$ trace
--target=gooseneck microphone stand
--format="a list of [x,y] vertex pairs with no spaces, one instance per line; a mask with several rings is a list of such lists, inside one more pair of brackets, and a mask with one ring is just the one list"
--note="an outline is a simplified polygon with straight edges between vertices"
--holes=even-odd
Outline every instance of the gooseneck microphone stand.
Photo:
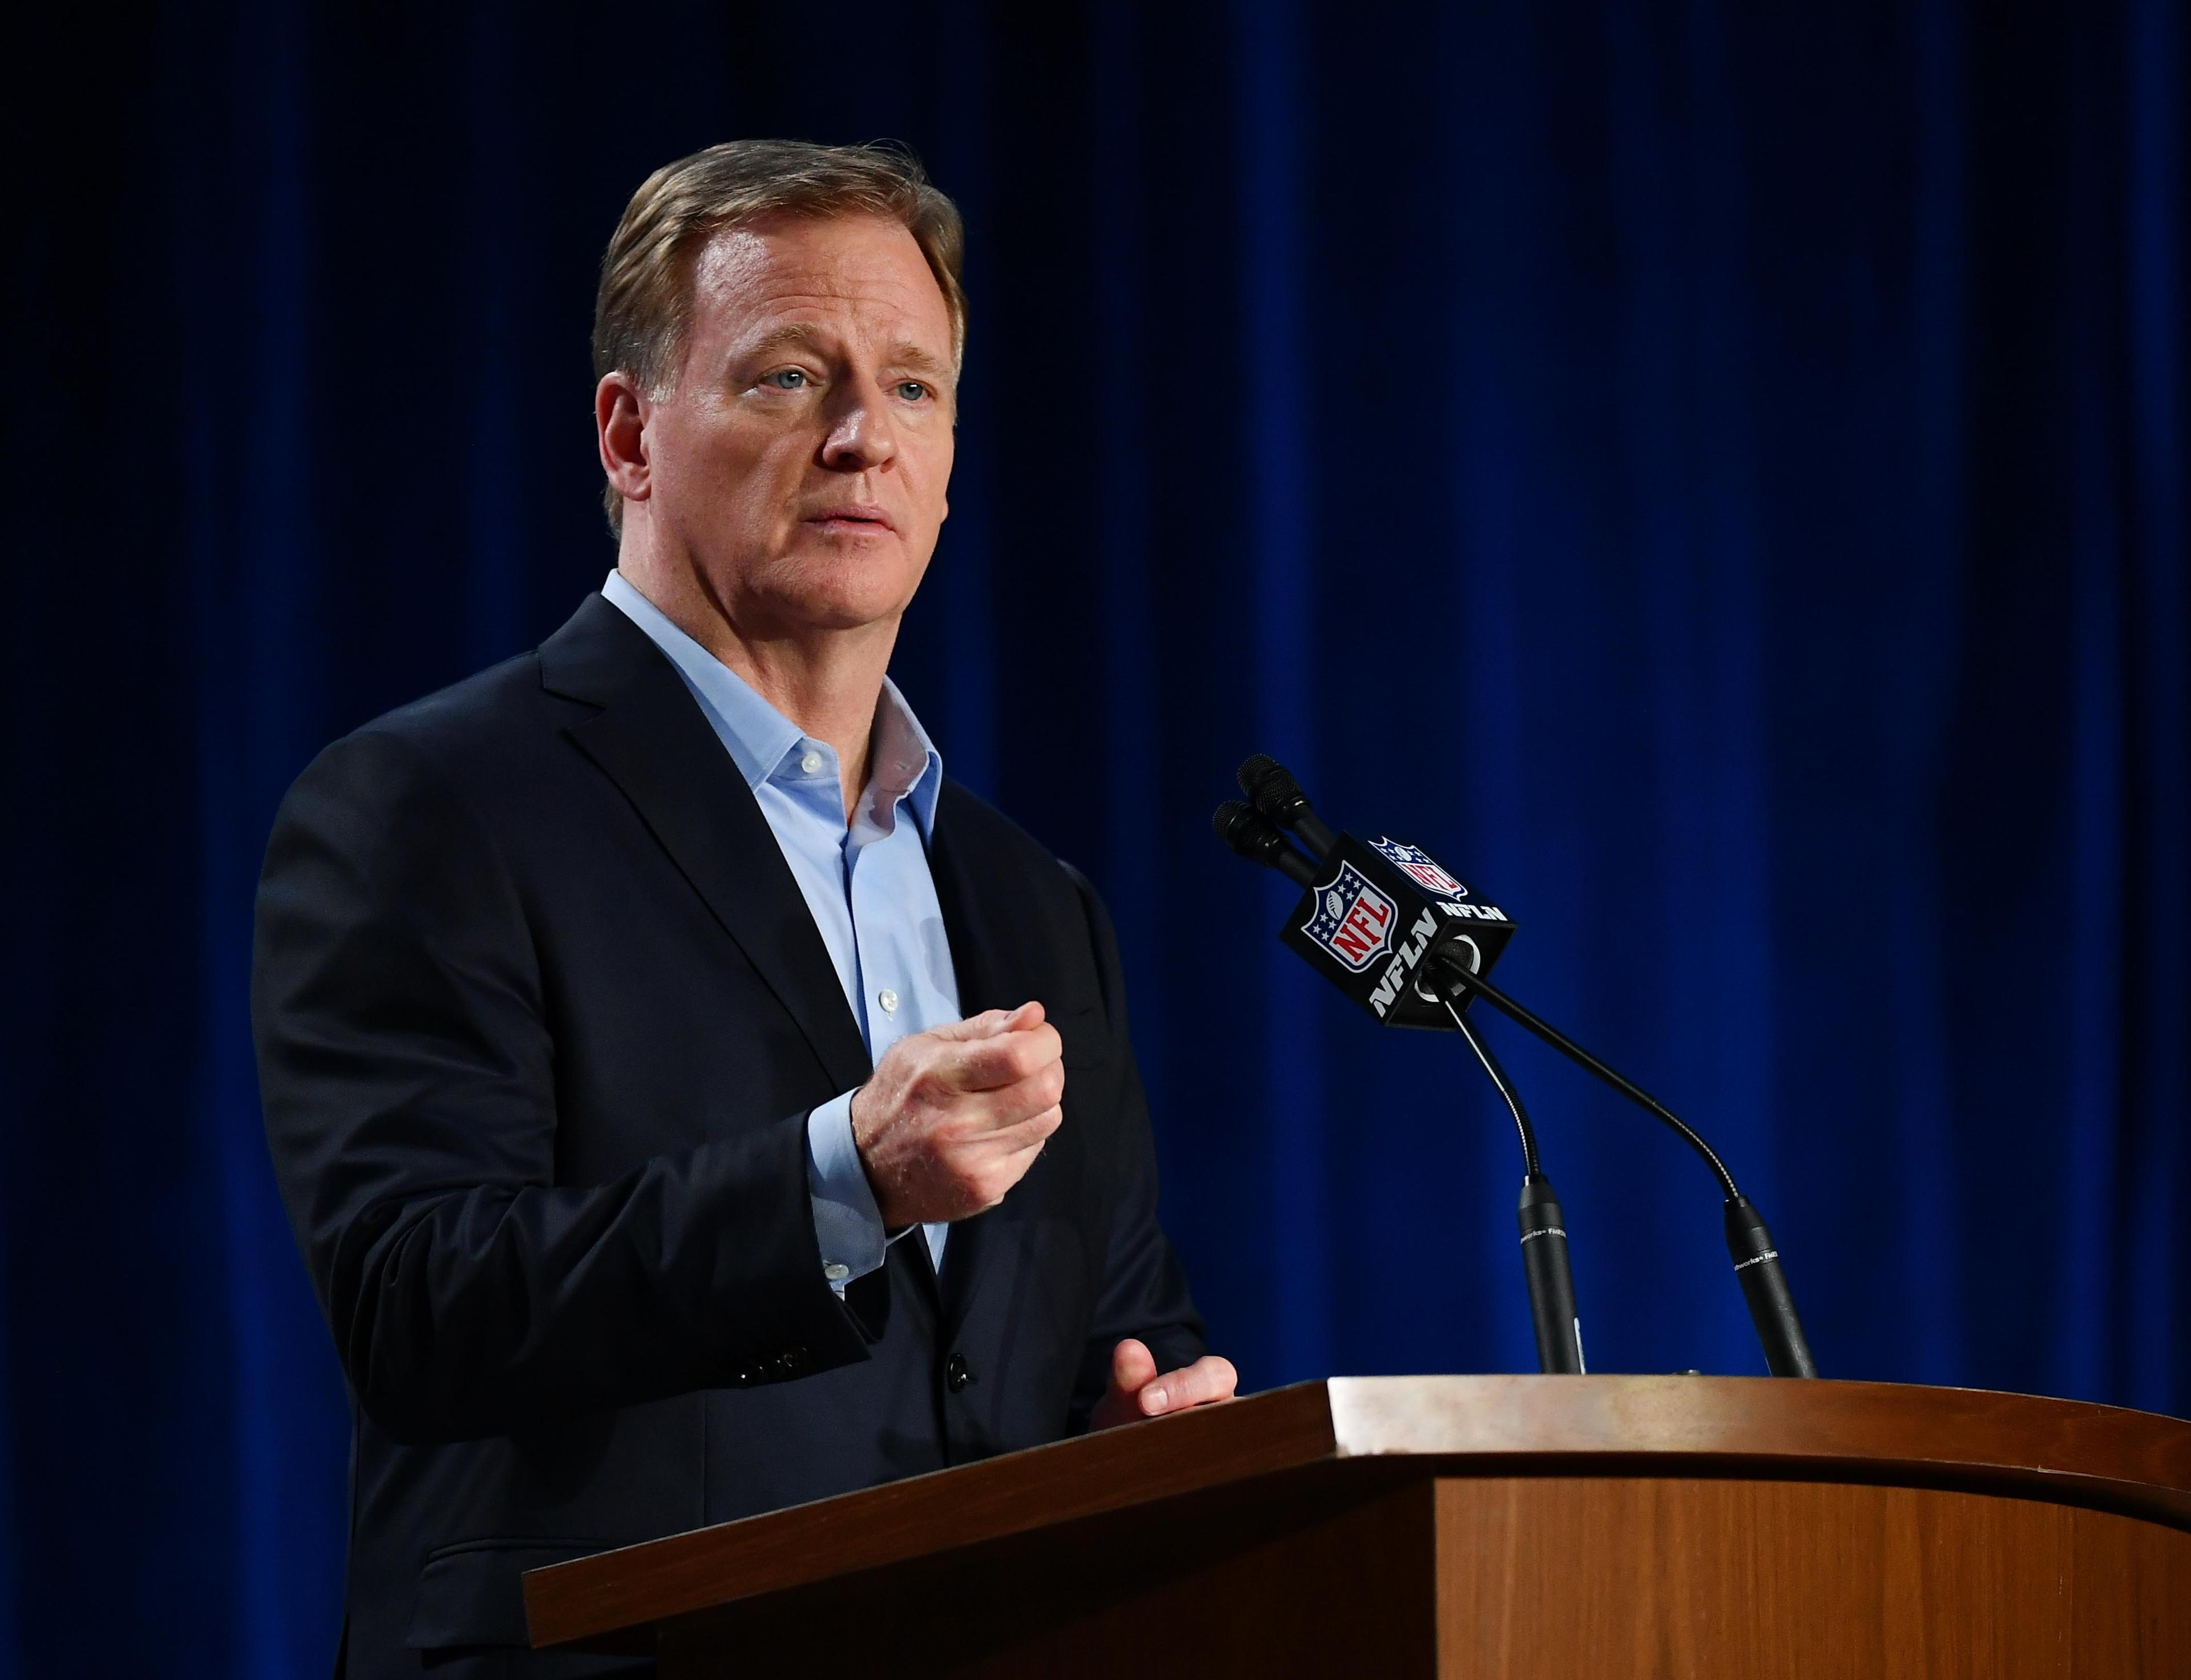
[[[1525,1276],[1540,1371],[1548,1374],[1583,1374],[1585,1367],[1563,1215],[1552,1185],[1542,1172],[1534,1128],[1511,1080],[1477,1030],[1449,997],[1441,1000],[1510,1109],[1521,1140],[1525,1171],[1517,1212]],[[1261,813],[1238,801],[1226,801],[1213,815],[1213,827],[1221,841],[1239,855],[1282,873],[1302,886],[1312,886],[1317,872],[1310,859],[1292,847],[1278,826]],[[1307,828],[1316,820],[1295,788],[1303,819],[1295,831],[1314,846]],[[1317,825],[1322,837],[1319,855],[1331,848],[1329,831]]]
[[[1730,1256],[1771,1374],[1785,1377],[1815,1377],[1818,1372],[1768,1228],[1718,1155],[1700,1135],[1656,1098],[1485,980],[1453,946],[1426,954],[1423,979],[1433,968],[1448,979],[1440,1002],[1486,1067],[1521,1127],[1530,1175],[1525,1183],[1521,1212],[1526,1261],[1537,1261],[1532,1230],[1548,1237],[1562,1223],[1548,1183],[1535,1169],[1533,1134],[1513,1087],[1462,1013],[1467,996],[1477,996],[1670,1128],[1706,1162],[1723,1191],[1723,1225]],[[1301,871],[1307,860],[1288,847],[1283,830],[1291,830],[1321,859],[1337,843],[1290,772],[1267,755],[1256,754],[1242,763],[1237,779],[1250,805],[1230,803],[1219,812],[1218,831],[1235,850],[1312,886],[1313,873]],[[1538,1274],[1532,1269],[1529,1280],[1540,1353],[1544,1359],[1546,1308],[1540,1303]],[[1563,1231],[1556,1246],[1558,1280],[1568,1274]],[[1531,1185],[1541,1183],[1545,1199],[1532,1214]],[[1543,1258],[1554,1253],[1550,1241],[1539,1239]],[[1295,861],[1289,866],[1273,854],[1274,846]],[[1578,1332],[1574,1370],[1581,1369]]]
[[1724,1194],[1724,1227],[1730,1256],[1771,1374],[1776,1376],[1815,1377],[1817,1370],[1770,1233],[1761,1216],[1742,1192],[1722,1161],[1700,1135],[1650,1094],[1473,972],[1458,952],[1438,952],[1431,959],[1451,984],[1444,1002],[1457,1024],[1464,1019],[1453,1001],[1465,993],[1477,996],[1670,1128],[1700,1156],[1716,1176]]
[[1472,1024],[1448,996],[1442,1002],[1512,1114],[1521,1138],[1526,1172],[1517,1215],[1540,1371],[1550,1374],[1583,1374],[1585,1371],[1562,1212],[1550,1179],[1542,1173],[1534,1127],[1510,1078]]

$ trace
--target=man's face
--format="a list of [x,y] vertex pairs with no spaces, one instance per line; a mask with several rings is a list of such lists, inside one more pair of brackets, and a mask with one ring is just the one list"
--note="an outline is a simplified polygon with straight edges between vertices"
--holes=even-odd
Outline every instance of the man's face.
[[716,236],[697,261],[686,360],[673,395],[646,406],[646,449],[656,541],[691,557],[699,582],[729,621],[748,634],[771,638],[895,621],[910,601],[930,560],[943,518],[954,445],[951,320],[941,290],[912,234],[892,219],[861,216],[827,219],[782,219]]

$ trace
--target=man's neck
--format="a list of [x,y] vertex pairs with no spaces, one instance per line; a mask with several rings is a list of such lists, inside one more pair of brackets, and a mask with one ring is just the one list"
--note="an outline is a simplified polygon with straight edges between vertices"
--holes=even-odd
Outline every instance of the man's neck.
[[738,624],[733,611],[688,570],[650,563],[627,553],[619,557],[618,571],[671,621],[806,735],[829,744],[839,758],[844,803],[848,821],[868,781],[874,718],[897,627],[896,621],[844,631],[781,630]]

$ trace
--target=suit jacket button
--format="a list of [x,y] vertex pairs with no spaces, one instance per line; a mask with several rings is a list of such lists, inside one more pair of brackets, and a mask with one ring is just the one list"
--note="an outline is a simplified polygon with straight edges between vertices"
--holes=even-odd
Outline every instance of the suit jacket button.
[[794,1345],[784,1351],[781,1357],[781,1365],[787,1374],[795,1373],[805,1367],[807,1358],[807,1351],[803,1345]]
[[944,1372],[947,1388],[954,1394],[959,1393],[976,1381],[976,1377],[962,1353],[953,1352],[947,1361]]

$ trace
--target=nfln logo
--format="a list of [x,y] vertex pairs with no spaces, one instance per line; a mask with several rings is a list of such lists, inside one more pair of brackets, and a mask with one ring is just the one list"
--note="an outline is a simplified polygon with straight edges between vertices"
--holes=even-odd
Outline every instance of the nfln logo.
[[1443,895],[1458,898],[1468,897],[1468,889],[1421,849],[1410,844],[1380,837],[1370,843],[1374,849],[1423,887]]
[[1393,903],[1350,864],[1342,861],[1337,878],[1316,894],[1314,911],[1300,930],[1351,973],[1360,973],[1389,948],[1397,911]]

